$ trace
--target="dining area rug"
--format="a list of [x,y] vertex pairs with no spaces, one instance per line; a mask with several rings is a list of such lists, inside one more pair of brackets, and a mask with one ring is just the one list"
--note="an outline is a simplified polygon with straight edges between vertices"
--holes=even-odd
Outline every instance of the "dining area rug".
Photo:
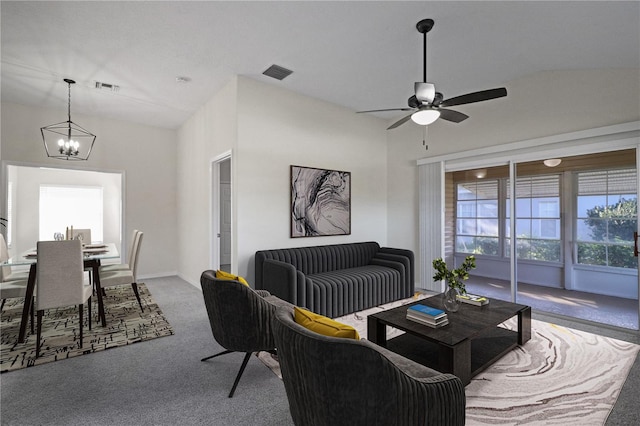
[[23,298],[7,299],[0,318],[1,345],[0,356],[0,373],[8,372],[118,347],[146,341],[174,334],[173,329],[154,300],[149,290],[143,282],[137,285],[145,312],[141,311],[131,285],[114,286],[106,289],[106,294],[103,299],[107,326],[103,327],[98,319],[98,308],[97,297],[92,297],[92,330],[88,329],[87,314],[84,315],[83,340],[83,347],[79,348],[78,323],[79,319],[77,307],[50,309],[44,312],[42,324],[42,344],[39,358],[35,358],[36,344],[36,333],[31,334],[29,325],[24,343],[17,343],[23,306]]
[[[466,425],[554,425],[600,425],[604,424],[616,401],[640,350],[639,345],[532,319],[532,335],[531,340],[509,352],[483,372],[472,379],[465,389],[467,399],[466,408]],[[367,316],[392,307],[384,305],[335,319],[335,320],[354,327],[362,338],[367,337]],[[257,357],[278,376],[282,378],[277,358],[267,352],[258,352]],[[390,339],[404,332],[388,327],[387,335]],[[517,322],[513,318],[501,326],[514,330]],[[407,299],[403,301],[394,302],[393,307],[415,300]]]

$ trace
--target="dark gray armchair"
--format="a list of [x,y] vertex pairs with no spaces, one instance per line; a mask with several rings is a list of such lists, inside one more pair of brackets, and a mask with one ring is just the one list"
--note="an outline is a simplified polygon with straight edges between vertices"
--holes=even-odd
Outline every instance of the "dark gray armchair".
[[293,421],[298,426],[380,425],[463,425],[465,421],[465,407],[466,399],[463,384],[456,376],[437,372],[367,341],[328,337],[317,334],[295,323],[291,309],[278,308],[273,321],[273,329],[281,370]]
[[249,287],[237,281],[222,280],[215,278],[215,271],[209,270],[202,273],[201,282],[204,300],[214,338],[225,350],[219,353],[202,359],[202,361],[233,352],[246,352],[245,356],[228,398],[232,397],[252,353],[260,351],[272,351],[276,348],[271,329],[271,321],[277,307],[263,298],[269,296],[268,291],[254,291]]

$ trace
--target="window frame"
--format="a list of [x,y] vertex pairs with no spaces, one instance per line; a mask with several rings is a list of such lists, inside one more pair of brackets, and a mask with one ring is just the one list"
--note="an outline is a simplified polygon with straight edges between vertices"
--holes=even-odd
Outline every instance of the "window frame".
[[[573,198],[574,206],[574,213],[572,219],[574,230],[573,229],[572,248],[574,255],[574,265],[581,268],[590,268],[599,269],[614,268],[620,271],[638,271],[637,260],[632,254],[629,258],[629,267],[625,266],[611,265],[610,254],[613,248],[633,251],[634,242],[632,237],[628,243],[618,243],[610,241],[608,233],[609,224],[612,218],[603,218],[602,221],[606,223],[607,236],[603,241],[593,240],[594,241],[580,239],[579,236],[581,227],[579,223],[590,218],[586,216],[581,216],[578,206],[579,204],[579,197],[584,196],[604,197],[604,206],[610,207],[609,199],[610,195],[616,196],[631,195],[631,191],[614,192],[609,191],[609,176],[614,173],[618,172],[627,173],[631,175],[628,179],[632,186],[635,186],[635,194],[636,210],[632,215],[628,216],[624,220],[634,222],[633,229],[636,230],[638,225],[637,220],[637,202],[638,198],[637,175],[637,168],[623,167],[615,168],[611,167],[603,169],[592,169],[584,171],[578,171],[574,173],[573,180],[574,194]],[[596,175],[601,173],[606,173],[606,193],[596,192],[580,192],[580,175],[584,175],[589,174]],[[604,263],[599,264],[591,263],[582,263],[580,253],[581,245],[590,245],[604,248]],[[599,207],[600,206],[594,206],[590,208]]]
[[[103,186],[89,185],[51,184],[42,182],[39,186],[39,213],[38,228],[39,240],[53,240],[52,228],[43,225],[45,220],[51,217],[43,212],[43,208],[50,212],[54,209],[52,208],[47,209],[47,206],[43,206],[43,195],[47,197],[46,192],[55,193],[54,192],[71,194],[73,190],[79,190],[85,194],[76,194],[73,206],[76,213],[88,205],[93,211],[89,214],[98,216],[99,220],[88,220],[77,217],[73,217],[73,213],[69,214],[70,218],[66,226],[73,226],[78,229],[84,228],[88,228],[92,230],[92,240],[97,241],[103,241],[104,237],[104,190]],[[64,234],[65,229],[62,226],[62,222],[58,222],[60,227],[53,232],[59,232]],[[87,199],[88,191],[94,192],[91,196],[90,200]],[[51,197],[52,203],[59,204],[55,202],[55,197]]]
[[[474,234],[459,234],[460,202],[467,204],[468,201],[474,201],[476,206],[475,216],[466,216],[461,218],[478,220],[485,218],[477,213],[477,204],[479,200],[485,200],[488,198],[478,198],[477,193],[474,199],[459,199],[460,186],[473,184],[477,185],[480,180],[468,180],[455,182],[454,187],[455,222],[454,233],[454,242],[453,249],[455,255],[463,255],[472,254],[482,256],[487,256],[497,259],[508,259],[510,250],[509,217],[508,213],[510,196],[508,189],[510,180],[507,176],[488,180],[482,179],[483,183],[496,182],[497,190],[497,203],[498,235],[494,237],[481,234],[476,227]],[[556,241],[559,259],[537,259],[529,257],[525,258],[518,257],[517,261],[527,261],[560,264],[564,262],[564,243],[562,217],[563,181],[564,177],[562,173],[550,173],[545,175],[523,176],[516,178],[516,185],[519,179],[531,179],[547,180],[552,179],[557,187],[557,196],[536,196],[529,190],[531,197],[517,197],[523,199],[529,199],[529,216],[520,219],[529,221],[529,228],[533,230],[533,222],[550,219],[556,221],[556,233],[559,238],[532,238],[517,238],[517,241],[523,240],[529,244],[540,242],[544,244],[550,241]],[[557,216],[551,217],[539,215],[534,217],[532,211],[534,199],[557,198]],[[483,253],[477,253],[477,238],[496,238],[498,243],[497,254]],[[474,239],[473,251],[458,251],[460,237]]]

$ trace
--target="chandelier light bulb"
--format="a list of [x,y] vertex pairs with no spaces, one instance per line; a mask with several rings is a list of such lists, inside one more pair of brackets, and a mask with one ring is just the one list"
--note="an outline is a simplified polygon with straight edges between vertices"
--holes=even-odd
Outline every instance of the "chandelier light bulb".
[[59,148],[58,152],[66,156],[73,156],[78,155],[79,151],[80,143],[71,139],[67,140],[59,139],[57,143]]

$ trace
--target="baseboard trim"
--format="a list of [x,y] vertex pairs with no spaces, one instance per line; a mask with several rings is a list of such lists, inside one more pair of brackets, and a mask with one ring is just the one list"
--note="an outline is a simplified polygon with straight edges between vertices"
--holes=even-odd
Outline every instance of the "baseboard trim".
[[162,272],[158,273],[150,274],[139,275],[139,280],[141,281],[145,279],[162,278],[172,276],[179,276],[178,272],[176,271],[170,271],[168,272]]
[[184,281],[200,290],[201,290],[201,287],[200,282],[193,282],[187,278],[183,275],[179,273],[175,274]]

